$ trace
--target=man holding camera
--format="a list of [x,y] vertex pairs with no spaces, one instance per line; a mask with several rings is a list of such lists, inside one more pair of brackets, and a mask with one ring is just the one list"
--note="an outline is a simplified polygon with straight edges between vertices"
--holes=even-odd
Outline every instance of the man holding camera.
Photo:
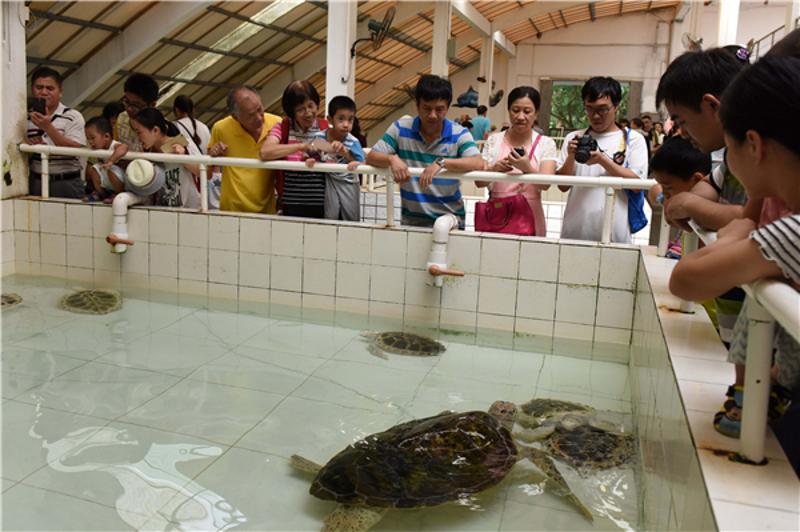
[[[595,77],[588,80],[582,88],[582,98],[590,125],[589,129],[572,132],[565,139],[560,153],[558,174],[591,177],[607,176],[634,179],[646,179],[648,165],[646,141],[642,135],[629,129],[620,128],[615,122],[616,112],[622,97],[621,85],[614,79],[609,77]],[[601,240],[605,199],[605,187],[576,187],[570,191],[563,218],[561,238],[596,241]],[[631,243],[631,227],[629,221],[629,196],[625,190],[619,190],[616,194],[612,232],[612,242]],[[558,187],[564,192],[571,187]]]
[[[42,66],[33,72],[31,82],[32,97],[29,101],[27,138],[29,144],[43,144],[66,147],[83,147],[86,142],[83,116],[76,110],[68,108],[61,102],[62,88],[62,79],[58,71]],[[84,195],[84,183],[81,176],[82,164],[78,157],[51,155],[49,159],[49,173],[50,193],[51,197],[80,198]],[[41,155],[35,154],[30,158],[29,191],[30,195],[41,195]]]

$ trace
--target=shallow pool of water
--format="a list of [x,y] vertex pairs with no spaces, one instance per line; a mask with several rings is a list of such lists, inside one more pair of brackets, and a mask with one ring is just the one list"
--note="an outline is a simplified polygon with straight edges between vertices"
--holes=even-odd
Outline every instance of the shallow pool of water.
[[[630,427],[631,407],[627,364],[480,345],[474,337],[439,334],[448,351],[437,357],[388,356],[388,361],[373,356],[359,333],[371,323],[352,318],[346,327],[339,318],[317,313],[312,321],[286,317],[293,312],[276,308],[260,313],[229,312],[206,303],[180,306],[154,294],[148,300],[126,295],[121,310],[102,316],[77,315],[60,309],[57,302],[71,290],[72,283],[17,276],[3,279],[3,293],[16,292],[25,300],[2,314],[3,529],[136,530],[317,530],[334,505],[308,495],[310,479],[290,469],[288,458],[295,452],[322,463],[352,442],[401,422],[446,411],[486,410],[497,398],[521,403],[535,396],[580,401],[608,412]],[[639,508],[633,467],[598,479],[564,475],[596,513],[593,526],[568,502],[544,489],[542,474],[521,462],[500,485],[461,503],[414,510],[393,510],[375,529],[440,530],[556,530],[638,528]]]

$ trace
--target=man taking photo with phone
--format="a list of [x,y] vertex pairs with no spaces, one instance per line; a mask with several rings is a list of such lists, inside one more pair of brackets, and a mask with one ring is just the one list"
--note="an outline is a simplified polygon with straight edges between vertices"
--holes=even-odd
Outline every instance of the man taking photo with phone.
[[[42,66],[33,72],[31,80],[31,90],[33,98],[29,99],[28,120],[28,143],[67,147],[83,147],[86,142],[84,128],[85,124],[83,116],[76,110],[68,108],[61,102],[62,90],[62,79],[58,71]],[[50,197],[81,198],[84,193],[84,183],[81,176],[82,164],[78,157],[69,156],[50,155],[49,163]],[[29,190],[30,195],[41,195],[41,155],[35,154],[30,157]]]

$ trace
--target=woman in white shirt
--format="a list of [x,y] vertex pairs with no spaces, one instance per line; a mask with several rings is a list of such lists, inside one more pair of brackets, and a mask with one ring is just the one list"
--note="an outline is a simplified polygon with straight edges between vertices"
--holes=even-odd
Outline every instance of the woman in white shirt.
[[[487,139],[482,152],[487,165],[487,170],[512,174],[528,174],[532,173],[555,174],[558,155],[555,142],[551,138],[541,135],[533,130],[541,101],[540,93],[533,87],[521,86],[513,89],[508,95],[508,109],[510,126],[507,130],[490,134]],[[535,236],[546,236],[546,220],[541,201],[541,192],[550,186],[513,182],[495,182],[475,181],[478,187],[488,186],[490,198],[501,198],[522,194],[526,198],[534,216]]]

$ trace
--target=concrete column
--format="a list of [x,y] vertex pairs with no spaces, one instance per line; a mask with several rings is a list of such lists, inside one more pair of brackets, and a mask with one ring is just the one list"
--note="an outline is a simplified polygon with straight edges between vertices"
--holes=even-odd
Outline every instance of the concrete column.
[[2,29],[2,74],[0,86],[0,99],[3,111],[2,127],[0,131],[0,146],[2,146],[2,198],[7,198],[27,194],[28,190],[28,159],[17,150],[16,145],[26,140],[27,120],[26,35],[24,26],[28,18],[28,9],[22,1],[0,2],[0,25]]
[[738,22],[740,7],[740,0],[721,0],[719,7],[719,15],[717,41],[716,45],[720,47],[728,45],[737,44],[737,38]]
[[[338,95],[344,95],[354,98],[355,94],[356,62],[351,58],[350,49],[356,37],[357,19],[357,2],[352,0],[328,2],[328,24],[326,70],[326,103]],[[330,31],[332,27],[335,31]],[[362,46],[366,46],[365,42]]]
[[450,37],[451,23],[451,5],[450,0],[441,0],[436,2],[434,12],[434,23],[432,57],[431,73],[447,79],[449,74],[447,51],[447,44]]
[[479,74],[485,81],[479,83],[478,90],[479,94],[478,104],[489,107],[489,101],[491,93],[491,87],[494,74],[494,40],[491,35],[482,39],[482,43],[480,61]]
[[790,0],[787,5],[786,12],[786,17],[784,29],[784,35],[788,34],[795,29],[797,23],[796,22],[800,16],[800,0]]

